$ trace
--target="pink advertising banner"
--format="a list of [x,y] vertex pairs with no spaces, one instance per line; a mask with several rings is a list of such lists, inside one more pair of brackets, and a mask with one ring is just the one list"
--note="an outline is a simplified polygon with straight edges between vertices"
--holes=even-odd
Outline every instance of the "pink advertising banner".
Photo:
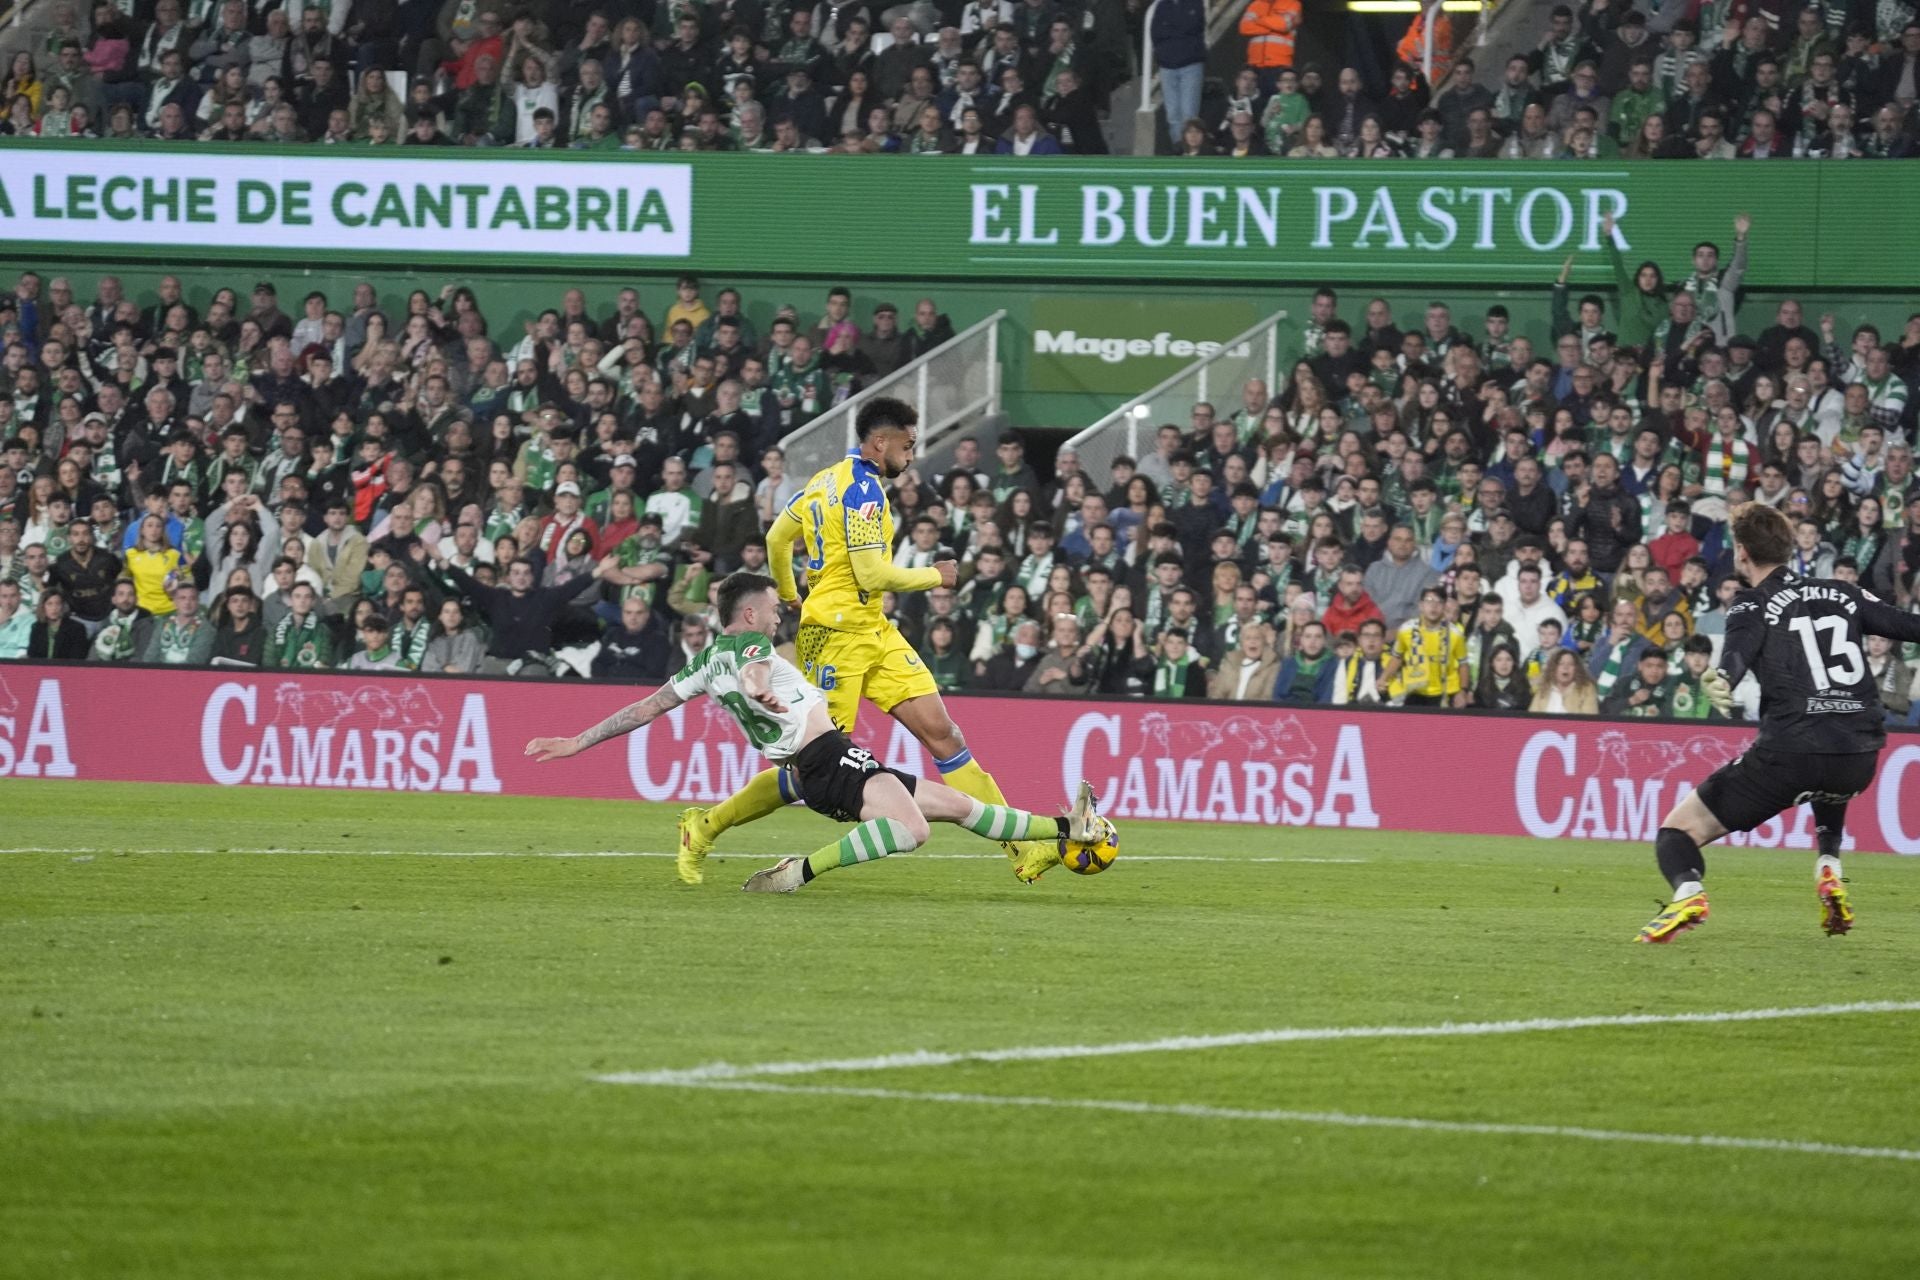
[[[956,698],[951,706],[977,757],[1017,804],[1050,810],[1085,776],[1115,818],[1585,839],[1649,840],[1672,803],[1749,743],[1752,731],[1696,723],[1576,721],[1544,717],[1447,715],[1260,706],[980,698]],[[702,699],[646,729],[562,764],[534,765],[520,754],[530,736],[577,732],[646,692],[633,686],[325,674],[10,664],[0,670],[0,779],[76,779],[713,802],[763,767],[722,709]],[[1849,810],[1848,848],[1920,855],[1920,736],[1896,734],[1883,754],[1878,780]],[[868,707],[855,738],[891,765],[931,776],[933,762],[905,729]],[[1812,818],[1804,806],[1732,842],[1767,847],[1812,848]]]

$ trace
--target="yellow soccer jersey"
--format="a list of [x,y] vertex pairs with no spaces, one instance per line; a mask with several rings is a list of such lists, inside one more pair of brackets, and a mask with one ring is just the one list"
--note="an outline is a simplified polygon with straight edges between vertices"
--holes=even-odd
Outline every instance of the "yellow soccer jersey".
[[1463,629],[1455,624],[1442,623],[1438,628],[1429,628],[1418,618],[1401,625],[1391,648],[1401,665],[1394,682],[1394,692],[1427,697],[1455,694],[1461,692],[1460,667],[1466,657],[1466,642]]
[[[938,573],[932,569],[902,570],[892,567],[893,522],[878,469],[855,453],[817,474],[788,503],[769,540],[770,560],[779,568],[773,542],[783,541],[781,523],[797,523],[806,558],[808,592],[802,612],[802,623],[846,631],[873,632],[888,625],[881,612],[882,591],[925,590],[938,583]],[[855,557],[862,559],[864,572],[857,571]]]

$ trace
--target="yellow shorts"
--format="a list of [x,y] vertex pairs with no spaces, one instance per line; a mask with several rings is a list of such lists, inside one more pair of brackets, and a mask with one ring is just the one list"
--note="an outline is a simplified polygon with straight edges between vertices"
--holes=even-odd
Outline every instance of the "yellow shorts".
[[796,642],[796,657],[807,679],[824,693],[830,715],[839,730],[850,733],[856,724],[859,701],[863,696],[885,713],[908,699],[938,693],[937,685],[913,649],[895,627],[887,626],[875,632],[845,632],[818,625],[801,625]]

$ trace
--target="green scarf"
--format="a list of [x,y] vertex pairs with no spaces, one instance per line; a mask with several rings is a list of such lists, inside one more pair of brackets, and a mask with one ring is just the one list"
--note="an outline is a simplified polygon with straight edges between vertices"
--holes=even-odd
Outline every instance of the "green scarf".
[[183,664],[188,660],[194,641],[205,622],[204,616],[196,615],[190,625],[183,624],[176,615],[170,615],[161,623],[159,637],[160,661],[171,664]]
[[1624,650],[1627,646],[1616,646],[1610,650],[1602,669],[1596,678],[1598,696],[1603,699],[1608,695],[1619,678],[1622,670]]
[[1286,691],[1285,701],[1312,701],[1321,671],[1333,657],[1332,650],[1324,650],[1321,654],[1313,658],[1295,657],[1294,679],[1290,688]]
[[138,613],[131,613],[123,617],[118,614],[111,614],[107,623],[95,638],[92,651],[95,660],[113,662],[133,661],[135,653],[134,631]]
[[317,615],[309,614],[303,622],[290,613],[277,624],[267,656],[269,666],[298,669],[322,669],[332,666],[332,634],[321,624]]
[[1158,698],[1181,698],[1186,696],[1188,673],[1196,661],[1190,651],[1187,657],[1176,662],[1163,658],[1156,661],[1153,691],[1151,696]]

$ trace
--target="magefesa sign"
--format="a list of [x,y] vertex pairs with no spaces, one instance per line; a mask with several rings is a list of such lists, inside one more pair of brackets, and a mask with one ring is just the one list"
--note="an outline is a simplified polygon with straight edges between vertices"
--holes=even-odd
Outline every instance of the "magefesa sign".
[[1128,395],[1153,385],[1197,359],[1220,352],[1228,338],[1246,330],[1260,318],[1258,306],[1244,298],[1153,299],[1063,294],[1049,291],[1034,296],[1026,383],[1034,391]]
[[1343,254],[1361,253],[1355,264],[1378,263],[1382,253],[1485,255],[1483,266],[1535,266],[1534,255],[1601,250],[1605,217],[1622,220],[1615,239],[1626,250],[1627,193],[1619,186],[1521,182],[1390,182],[1314,181],[1314,170],[1289,170],[1273,179],[1119,183],[1104,181],[976,181],[970,185],[969,244],[975,251],[1003,249],[1027,261],[1068,263],[1115,255],[1165,254],[1137,259],[1144,263],[1195,262],[1213,256],[1312,254],[1315,265],[1338,265]]
[[377,154],[249,157],[223,152],[191,156],[98,150],[12,149],[0,169],[0,240],[315,251],[535,253],[560,256],[683,257],[691,252],[692,167],[671,163],[490,161]]

